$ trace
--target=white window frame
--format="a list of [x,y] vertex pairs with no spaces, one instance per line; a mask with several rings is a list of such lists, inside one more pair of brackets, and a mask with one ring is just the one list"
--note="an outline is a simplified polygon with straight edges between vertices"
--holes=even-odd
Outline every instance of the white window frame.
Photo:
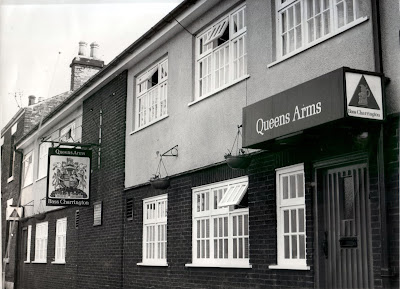
[[26,260],[24,260],[24,263],[30,263],[31,259],[30,261],[31,249],[31,239],[32,229],[32,225],[28,225],[27,232],[27,244],[26,242],[27,249],[26,247],[27,253]]
[[[328,39],[368,19],[367,17],[360,17],[359,12],[359,0],[353,0],[353,6],[352,20],[347,19],[347,8],[344,8],[344,19],[345,23],[341,26],[339,26],[338,19],[338,6],[344,1],[342,0],[275,0],[276,14],[276,25],[277,51],[278,59],[285,59]],[[300,8],[301,22],[298,24],[302,27],[298,30],[301,31],[301,45],[295,45],[294,50],[289,51],[287,47],[286,53],[283,53],[283,47],[282,34],[284,34],[282,22],[282,14],[287,15],[288,11],[299,4],[300,4]],[[317,37],[315,19],[314,15],[317,18],[321,17],[321,36]],[[308,3],[312,2],[313,8],[312,17],[308,17]],[[329,23],[329,32],[325,31],[323,20],[327,19],[327,23]],[[313,23],[313,36],[310,35],[308,23]],[[315,2],[320,3],[320,10],[316,12],[315,7]],[[325,1],[328,1],[329,6],[323,6]],[[286,26],[286,32],[289,28],[288,22]],[[296,35],[294,35],[294,41],[296,41]],[[296,15],[293,9],[293,15]],[[294,26],[296,24],[293,19]],[[288,17],[285,18],[289,21]],[[270,64],[269,67],[274,64]]]
[[[196,56],[195,89],[196,89],[194,101],[188,105],[191,105],[248,77],[247,68],[247,44],[246,9],[246,5],[243,4],[224,16],[202,31],[196,39]],[[217,46],[218,39],[222,36],[226,29],[229,29],[229,38],[223,43]],[[234,27],[234,23],[240,25],[235,32]]]
[[[136,77],[136,86],[135,109],[135,131],[142,129],[167,117],[168,115],[168,57],[166,57],[154,64],[143,73]],[[149,82],[156,71],[158,74],[158,79],[156,84],[150,87],[149,86]]]
[[60,219],[57,220],[56,225],[56,230],[55,251],[55,258],[54,262],[51,263],[56,264],[65,264],[66,246],[67,223],[67,222],[67,217]]
[[[306,225],[305,186],[305,181],[304,164],[298,164],[292,166],[276,169],[277,215],[277,265],[270,265],[269,269],[283,269],[308,270],[311,268],[307,264],[307,254],[306,250],[307,246],[306,237]],[[292,243],[293,237],[296,238],[296,255],[293,259]],[[288,246],[289,252],[289,258],[285,258],[285,241],[289,240]],[[287,226],[285,230],[284,215],[287,211]],[[304,247],[300,248],[300,238],[304,238]],[[295,189],[293,192],[291,189],[290,183],[293,179]],[[293,211],[295,214],[295,224],[293,227],[292,218]],[[301,250],[303,250],[304,258],[301,258]],[[287,198],[283,197],[285,191],[287,194]],[[302,212],[303,218],[299,217],[302,215],[298,212]],[[286,182],[286,186],[284,185],[284,181]],[[291,194],[294,193],[295,197]]]
[[241,177],[229,180],[193,188],[192,215],[192,264],[186,264],[187,267],[212,267],[251,268],[249,261],[249,208],[235,208],[240,202],[247,191],[248,181],[248,176]]
[[37,179],[40,179],[47,176],[48,162],[48,151],[51,146],[51,137],[44,142],[41,142],[39,145],[39,155],[38,170],[38,174]]
[[48,233],[48,222],[43,222],[41,223],[37,223],[36,226],[36,230],[35,235],[36,233],[35,240],[35,259],[34,263],[47,263],[47,253]]
[[22,178],[23,182],[23,187],[25,187],[31,185],[33,182],[33,162],[34,164],[33,155],[33,150],[24,155],[23,162],[23,168],[22,172],[23,174]]
[[168,194],[164,194],[154,197],[143,199],[143,228],[142,251],[142,262],[136,265],[149,266],[168,266],[167,261],[167,225],[168,203]]

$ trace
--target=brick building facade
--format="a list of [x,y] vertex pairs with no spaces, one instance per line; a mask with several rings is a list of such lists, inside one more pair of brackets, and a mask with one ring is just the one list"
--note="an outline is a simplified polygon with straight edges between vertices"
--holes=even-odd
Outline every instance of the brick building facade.
[[[72,112],[82,119],[81,143],[93,145],[90,206],[62,208],[46,211],[46,219],[38,221],[32,215],[20,225],[19,236],[32,225],[31,261],[35,251],[35,226],[48,221],[47,256],[45,262],[18,262],[20,288],[190,288],[397,288],[399,284],[399,104],[400,86],[398,70],[389,56],[393,50],[393,20],[399,5],[372,0],[336,1],[310,1],[300,0],[252,1],[229,0],[225,1],[185,1],[73,93],[45,122],[49,133]],[[54,265],[57,221],[67,217],[65,262]],[[248,168],[233,169],[228,157],[243,152],[252,159]],[[155,188],[154,182],[166,176],[164,188]],[[101,216],[101,225],[94,224],[95,216]],[[21,241],[21,252],[28,247]],[[19,145],[27,147],[22,139]]]

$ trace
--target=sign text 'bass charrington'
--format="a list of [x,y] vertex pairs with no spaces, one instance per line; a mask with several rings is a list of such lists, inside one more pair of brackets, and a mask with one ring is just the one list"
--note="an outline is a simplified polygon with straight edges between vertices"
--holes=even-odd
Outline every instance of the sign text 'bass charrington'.
[[296,106],[293,113],[293,118],[290,112],[265,120],[263,118],[259,118],[256,123],[256,130],[258,134],[263,135],[267,131],[287,124],[293,122],[310,117],[314,115],[320,114],[322,110],[322,106],[321,102],[317,102],[317,103],[302,107]]

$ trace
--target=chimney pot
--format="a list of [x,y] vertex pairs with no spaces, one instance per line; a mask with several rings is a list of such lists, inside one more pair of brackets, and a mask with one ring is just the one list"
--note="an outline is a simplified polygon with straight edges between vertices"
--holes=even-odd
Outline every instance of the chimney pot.
[[33,95],[31,95],[27,98],[29,99],[28,105],[30,106],[34,104],[35,104],[35,99],[37,98]]
[[86,56],[86,51],[87,43],[83,41],[80,41],[79,44],[79,50],[78,55],[82,56]]
[[94,42],[90,44],[91,49],[90,53],[90,57],[92,57],[94,59],[100,59],[98,58],[99,44],[95,42]]

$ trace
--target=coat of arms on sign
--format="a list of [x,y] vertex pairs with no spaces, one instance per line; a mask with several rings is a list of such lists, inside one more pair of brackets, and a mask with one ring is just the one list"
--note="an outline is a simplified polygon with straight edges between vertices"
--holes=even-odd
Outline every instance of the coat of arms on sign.
[[87,169],[87,165],[79,162],[74,162],[73,158],[69,158],[67,157],[65,161],[53,163],[53,167],[52,169],[54,172],[52,178],[52,184],[54,189],[55,190],[51,192],[50,197],[61,198],[87,198],[88,196],[84,191],[86,187],[87,181],[86,182],[87,177],[86,173]]

